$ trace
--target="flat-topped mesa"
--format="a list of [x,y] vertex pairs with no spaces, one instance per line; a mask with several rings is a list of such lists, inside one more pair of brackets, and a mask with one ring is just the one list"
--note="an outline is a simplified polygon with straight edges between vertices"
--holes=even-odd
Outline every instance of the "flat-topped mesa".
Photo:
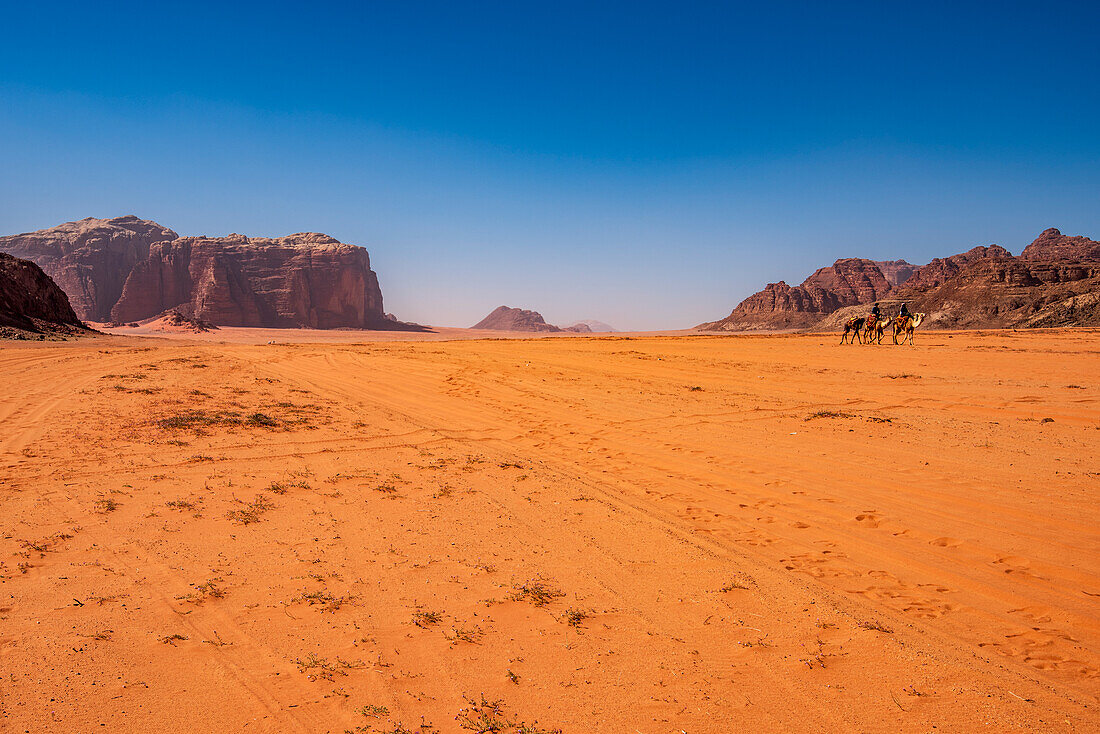
[[366,250],[319,233],[305,232],[278,238],[263,238],[234,234],[223,237],[183,237],[155,223],[129,216],[106,220],[87,219],[32,233],[0,239],[0,250],[34,253],[47,271],[57,273],[59,284],[72,298],[78,314],[99,321],[132,322],[151,318],[173,309],[185,316],[223,326],[334,328],[394,328],[395,322],[385,318],[381,291]]
[[817,322],[820,318],[846,306],[869,303],[879,300],[891,290],[891,285],[875,262],[861,258],[838,259],[831,267],[818,269],[798,286],[792,287],[783,281],[769,284],[762,290],[745,299],[723,320],[699,325],[701,329],[734,331],[739,330],[805,328]]
[[121,294],[127,276],[136,263],[146,258],[152,243],[178,238],[175,232],[154,222],[128,215],[109,219],[88,218],[29,233],[0,237],[0,251],[30,260],[43,269],[68,296],[73,309],[81,320],[109,321],[111,309]]
[[538,332],[560,332],[564,330],[556,326],[546,323],[542,315],[534,311],[504,306],[500,306],[471,328],[505,331]]
[[72,308],[64,292],[35,263],[0,252],[0,327],[9,327],[24,331],[37,332],[61,330],[72,331],[85,329]]
[[1100,261],[1100,243],[1083,236],[1064,236],[1057,228],[1049,228],[1024,249],[1020,256],[1023,259],[1031,261],[1078,261],[1089,262]]
[[185,237],[153,245],[147,258],[135,266],[110,317],[117,322],[135,321],[174,308],[185,315],[223,326],[335,328],[369,328],[389,325],[383,312],[382,296],[366,250],[317,233],[303,233],[280,238],[251,238],[236,234],[221,238]]

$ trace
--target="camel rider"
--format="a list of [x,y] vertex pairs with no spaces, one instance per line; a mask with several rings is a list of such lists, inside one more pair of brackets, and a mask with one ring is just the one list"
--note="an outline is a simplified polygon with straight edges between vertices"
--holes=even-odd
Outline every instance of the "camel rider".
[[905,303],[902,303],[900,307],[899,314],[899,321],[910,320],[912,317]]
[[881,314],[879,305],[876,302],[871,309],[871,316],[874,322],[878,322],[880,320]]

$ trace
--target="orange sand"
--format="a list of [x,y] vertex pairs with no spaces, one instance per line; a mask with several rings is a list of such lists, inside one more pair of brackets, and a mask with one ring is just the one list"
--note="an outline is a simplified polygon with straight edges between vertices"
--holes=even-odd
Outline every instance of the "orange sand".
[[295,344],[218,344],[235,333],[222,330],[182,340],[101,337],[74,342],[0,345],[0,730],[7,732],[232,732],[463,731],[464,698],[502,700],[500,718],[564,732],[1095,731],[1100,727],[1100,332],[918,334],[917,347],[838,347],[835,335],[543,339]]

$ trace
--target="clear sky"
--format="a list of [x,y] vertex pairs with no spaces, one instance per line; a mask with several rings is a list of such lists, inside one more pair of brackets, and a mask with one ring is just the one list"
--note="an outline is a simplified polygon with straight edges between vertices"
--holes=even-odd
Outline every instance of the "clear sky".
[[32,230],[79,218],[137,214],[187,234],[324,232],[369,249],[389,309],[403,319],[468,327],[499,304],[537,309],[553,324],[594,317],[625,329],[682,328],[726,315],[737,302],[769,281],[799,282],[815,268],[847,255],[919,262],[995,241],[1016,253],[1047,226],[1100,239],[1100,2],[1079,2],[543,2],[20,2],[0,2],[0,234]]

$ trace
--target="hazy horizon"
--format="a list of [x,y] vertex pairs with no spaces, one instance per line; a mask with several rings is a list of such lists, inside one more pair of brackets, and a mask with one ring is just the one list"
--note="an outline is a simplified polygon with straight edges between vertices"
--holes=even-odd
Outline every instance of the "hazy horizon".
[[388,310],[402,319],[445,326],[471,326],[500,304],[536,310],[553,324],[595,319],[628,330],[674,329],[721,317],[769,281],[797,282],[841,256],[918,263],[994,242],[1017,254],[1047,226],[1095,238],[1100,234],[1100,94],[1094,80],[1100,57],[1094,38],[1100,7],[1086,3],[1001,4],[995,14],[984,4],[927,3],[905,8],[872,3],[739,5],[634,3],[563,4],[537,9],[492,2],[464,8],[444,3],[188,6],[188,11],[122,3],[107,10],[70,2],[8,9],[9,39],[0,51],[0,235],[35,230],[76,219],[134,214],[186,234],[272,236],[315,230],[368,249]]

